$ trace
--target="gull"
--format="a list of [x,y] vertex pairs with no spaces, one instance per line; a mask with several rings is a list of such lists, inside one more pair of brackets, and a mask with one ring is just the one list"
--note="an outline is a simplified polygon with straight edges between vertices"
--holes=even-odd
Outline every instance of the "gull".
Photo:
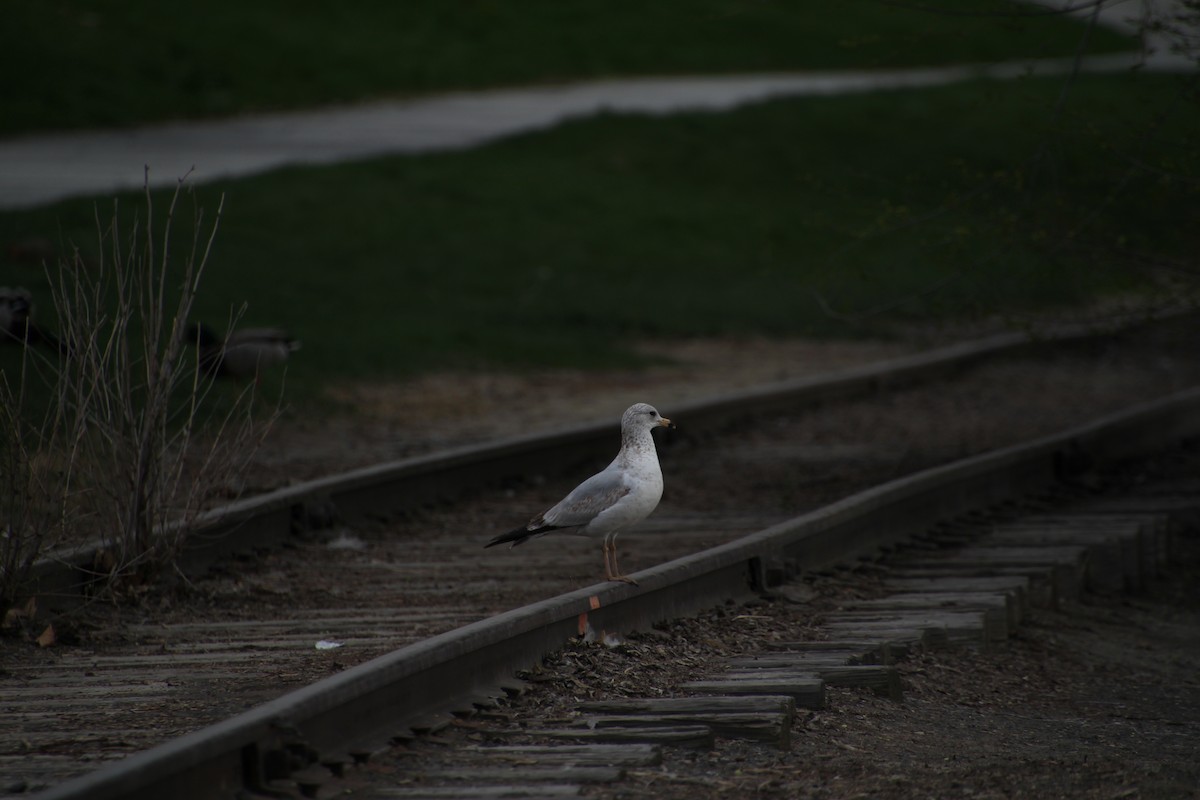
[[619,573],[615,542],[618,533],[648,516],[658,506],[663,490],[663,479],[651,431],[657,427],[675,428],[671,420],[661,416],[654,407],[645,403],[637,403],[628,408],[622,416],[620,451],[607,468],[584,481],[557,504],[534,518],[525,526],[495,537],[484,548],[506,543],[513,547],[533,538],[556,532],[574,535],[602,537],[606,580],[636,584],[635,580]]

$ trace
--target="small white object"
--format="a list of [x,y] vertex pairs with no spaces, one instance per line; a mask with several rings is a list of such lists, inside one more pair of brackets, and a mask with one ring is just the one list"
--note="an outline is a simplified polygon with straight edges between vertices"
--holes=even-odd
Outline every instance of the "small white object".
[[330,640],[321,640],[316,643],[315,648],[318,650],[327,650],[339,648],[343,646],[343,643]]
[[367,545],[363,540],[356,536],[344,530],[326,544],[327,549],[334,550],[347,550],[362,551],[366,549]]
[[614,633],[604,632],[603,635],[602,641],[604,645],[610,648],[615,648],[624,644],[626,639],[618,633]]

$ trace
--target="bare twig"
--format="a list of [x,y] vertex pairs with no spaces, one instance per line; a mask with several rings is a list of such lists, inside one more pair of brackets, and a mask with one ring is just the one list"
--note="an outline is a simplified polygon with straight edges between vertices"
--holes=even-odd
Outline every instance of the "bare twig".
[[188,337],[188,322],[222,217],[223,197],[210,221],[201,208],[193,215],[191,245],[178,257],[172,235],[186,190],[186,175],[176,187],[161,221],[154,215],[154,200],[147,187],[145,219],[123,226],[118,203],[114,202],[111,221],[103,224],[97,209],[96,227],[101,246],[98,262],[85,269],[77,253],[50,278],[63,344],[57,362],[28,355],[23,363],[39,365],[51,396],[41,417],[35,416],[27,397],[32,375],[24,369],[15,388],[0,375],[0,450],[5,476],[0,482],[0,612],[17,598],[29,566],[49,548],[92,531],[106,544],[110,585],[142,585],[165,571],[176,571],[173,564],[191,527],[217,488],[236,483],[269,425],[256,419],[253,388],[230,397],[216,393]]

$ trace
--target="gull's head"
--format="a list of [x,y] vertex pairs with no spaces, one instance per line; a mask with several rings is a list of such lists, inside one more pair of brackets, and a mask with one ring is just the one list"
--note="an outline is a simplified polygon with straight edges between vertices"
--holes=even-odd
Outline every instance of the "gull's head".
[[671,420],[660,415],[654,407],[645,403],[637,403],[628,408],[624,413],[622,419],[622,428],[626,430],[640,428],[651,429],[659,426],[671,428],[676,427]]

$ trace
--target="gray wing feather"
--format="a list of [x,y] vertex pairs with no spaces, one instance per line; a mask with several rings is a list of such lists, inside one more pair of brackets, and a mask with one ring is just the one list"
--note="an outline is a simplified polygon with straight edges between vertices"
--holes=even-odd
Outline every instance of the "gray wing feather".
[[582,483],[560,502],[529,524],[533,527],[543,525],[558,527],[573,527],[586,525],[602,512],[615,505],[632,490],[619,475],[606,471],[597,474]]

